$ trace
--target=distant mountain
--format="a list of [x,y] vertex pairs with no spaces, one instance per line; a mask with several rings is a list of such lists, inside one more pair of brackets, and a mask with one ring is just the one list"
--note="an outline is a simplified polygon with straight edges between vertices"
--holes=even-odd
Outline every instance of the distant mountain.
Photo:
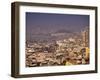
[[27,36],[27,38],[26,39],[30,41],[30,40],[32,41],[36,40],[34,41],[42,41],[46,40],[46,41],[50,42],[54,40],[57,40],[66,39],[70,37],[76,37],[74,36],[80,37],[80,32],[73,32],[69,30],[68,30],[61,29],[56,31],[54,32],[45,34],[47,33],[44,33],[32,34],[31,36]]
[[61,29],[63,30],[59,30],[54,33],[74,33],[72,31],[68,30],[67,30]]

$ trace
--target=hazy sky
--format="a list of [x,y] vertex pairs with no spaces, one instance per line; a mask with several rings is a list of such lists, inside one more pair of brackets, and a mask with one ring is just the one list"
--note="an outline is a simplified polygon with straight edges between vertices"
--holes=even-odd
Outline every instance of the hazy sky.
[[85,28],[87,26],[89,26],[89,16],[87,15],[79,15],[65,14],[58,14],[44,13],[34,13],[26,12],[26,33],[27,35],[32,34],[44,33],[48,33],[55,32],[59,30],[67,30],[75,32],[78,32]]

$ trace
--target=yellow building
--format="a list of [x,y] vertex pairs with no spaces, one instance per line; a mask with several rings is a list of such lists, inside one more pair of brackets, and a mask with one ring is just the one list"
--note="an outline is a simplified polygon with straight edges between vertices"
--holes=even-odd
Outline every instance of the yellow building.
[[89,59],[90,50],[87,46],[86,49],[86,53],[85,58],[88,59]]

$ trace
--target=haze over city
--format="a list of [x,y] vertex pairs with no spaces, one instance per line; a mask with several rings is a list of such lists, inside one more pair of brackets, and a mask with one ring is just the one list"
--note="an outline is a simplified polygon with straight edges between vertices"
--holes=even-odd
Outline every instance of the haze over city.
[[59,14],[43,13],[36,13],[26,12],[26,32],[27,38],[30,38],[30,36],[33,37],[30,35],[36,36],[34,35],[38,36],[35,34],[49,34],[59,32],[64,32],[62,31],[67,32],[79,32],[85,28],[89,26],[89,15],[82,15],[66,14]]

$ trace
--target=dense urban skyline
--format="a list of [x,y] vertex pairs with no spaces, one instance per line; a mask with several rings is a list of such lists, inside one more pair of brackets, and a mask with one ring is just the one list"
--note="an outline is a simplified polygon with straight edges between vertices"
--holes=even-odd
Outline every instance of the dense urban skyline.
[[89,39],[89,16],[87,15],[81,15],[63,14],[58,14],[40,13],[26,13],[26,47],[25,51],[26,55],[26,67],[30,67],[53,66],[60,66],[77,65],[81,65],[88,64],[90,63],[90,59],[89,54],[90,56]]

